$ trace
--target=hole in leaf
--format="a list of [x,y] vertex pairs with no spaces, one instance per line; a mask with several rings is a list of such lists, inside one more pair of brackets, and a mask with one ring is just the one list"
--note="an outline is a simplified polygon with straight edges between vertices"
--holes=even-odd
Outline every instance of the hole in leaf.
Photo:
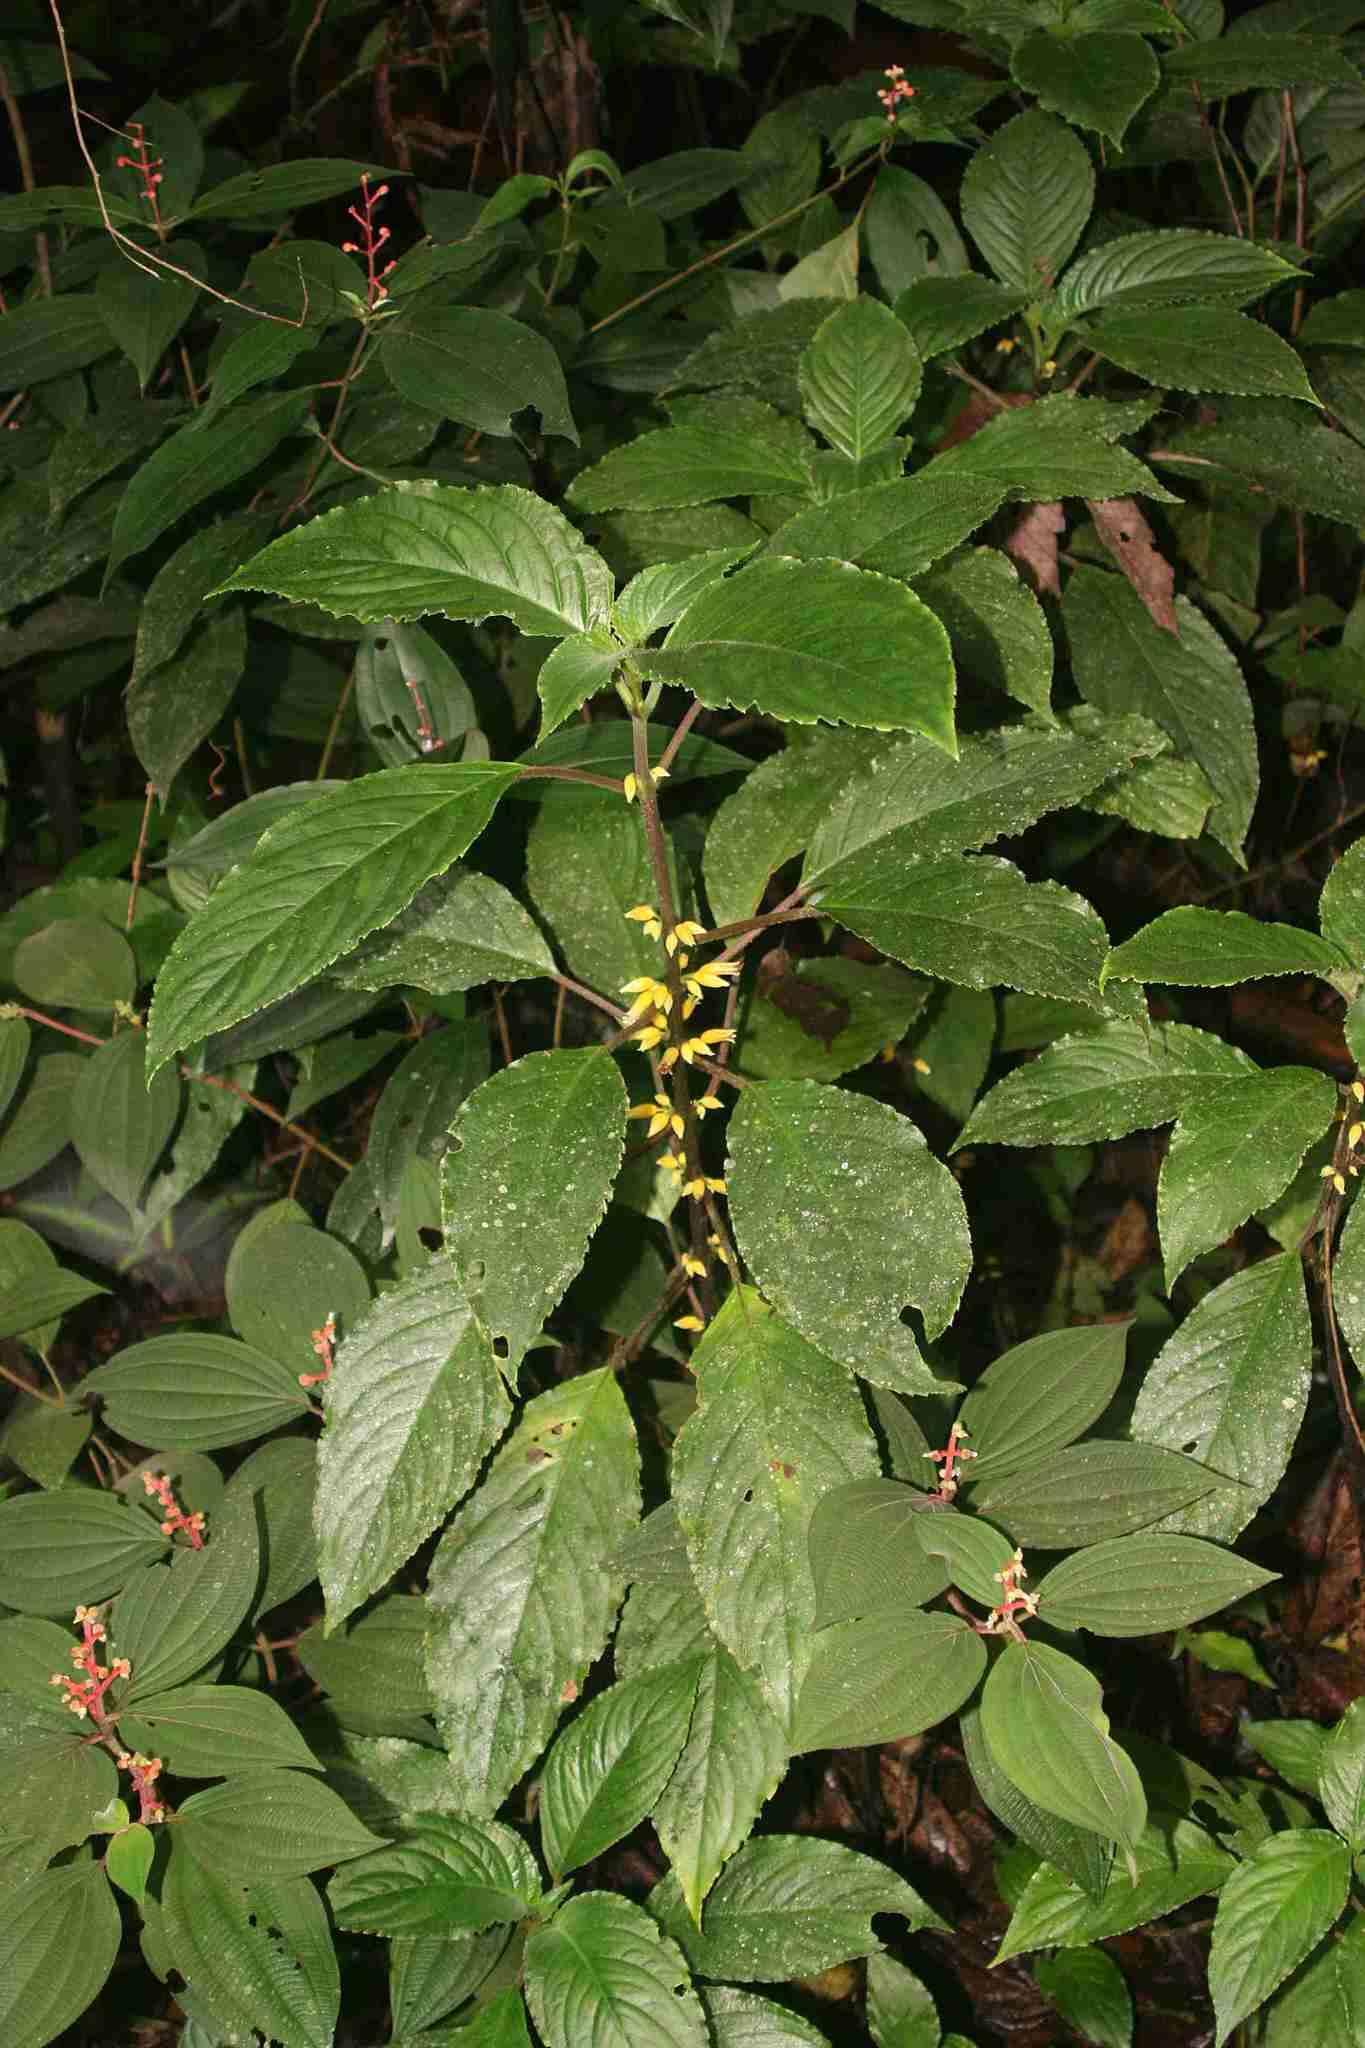
[[420,1243],[427,1249],[434,1252],[442,1248],[444,1241],[444,1234],[440,1229],[434,1226],[420,1226],[417,1235]]
[[510,1347],[507,1339],[503,1336],[498,1336],[493,1339],[493,1349],[495,1357],[504,1360],[510,1356]]

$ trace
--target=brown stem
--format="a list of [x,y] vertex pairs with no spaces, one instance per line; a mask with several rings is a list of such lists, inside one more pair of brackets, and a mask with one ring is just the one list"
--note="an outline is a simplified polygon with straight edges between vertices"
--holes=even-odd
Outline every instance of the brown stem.
[[326,434],[302,487],[277,523],[283,528],[300,511],[310,498],[319,476],[331,453],[331,439],[337,433],[354,380],[361,366],[369,338],[368,328],[362,328],[340,383],[337,398]]
[[626,1013],[623,1009],[585,985],[556,971],[553,977],[561,996],[566,992],[571,993],[605,1013],[619,1023]]
[[317,770],[315,780],[325,779],[346,707],[349,701],[355,681],[355,670],[353,666],[341,691],[331,720]]
[[18,1003],[4,1005],[0,1013],[6,1016],[20,1015],[78,1041],[97,1047],[105,1042],[102,1038],[59,1021],[38,1010]]
[[700,699],[694,699],[674,730],[657,765],[657,772],[667,773],[691,727],[703,708]]
[[345,1172],[351,1171],[354,1164],[334,1151],[300,1125],[292,1121],[268,1103],[226,1078],[193,1072],[183,1063],[179,1070],[183,1078],[195,1084],[209,1086],[233,1094],[253,1109],[295,1136],[306,1146]]
[[1241,217],[1233,197],[1215,132],[1210,121],[1199,85],[1196,81],[1192,86],[1192,93],[1201,126],[1207,137],[1222,191],[1237,236],[1244,239],[1245,231]]
[[[14,142],[23,189],[31,194],[36,186],[28,135],[20,107],[4,64],[0,61],[0,100],[5,108]],[[35,258],[43,295],[50,297],[54,291],[49,246],[46,232],[40,229],[35,232]]]
[[[1294,166],[1296,186],[1295,244],[1302,250],[1307,247],[1306,230],[1307,179],[1299,143],[1292,92],[1286,92],[1282,102],[1283,116],[1288,135],[1291,158]],[[1291,336],[1296,337],[1302,321],[1305,301],[1304,291],[1301,285],[1296,290],[1291,315]]]
[[24,1377],[0,1363],[0,1377],[38,1402],[63,1410],[67,1405],[65,1400],[46,1393],[33,1385]]
[[132,930],[143,872],[143,864],[148,833],[151,809],[156,793],[154,784],[149,780],[145,786],[145,798],[138,839],[131,868],[131,884],[124,929]]
[[491,986],[493,1006],[503,1058],[507,1065],[512,1064],[514,1059],[503,999],[502,988],[494,982]]
[[630,1365],[643,1348],[657,1325],[688,1289],[687,1277],[679,1266],[669,1276],[658,1300],[629,1334],[618,1339],[608,1358],[608,1368],[614,1372],[620,1372]]
[[703,934],[697,943],[703,945],[745,934],[751,937],[776,926],[818,918],[821,914],[817,906],[803,906],[781,909],[716,927]]

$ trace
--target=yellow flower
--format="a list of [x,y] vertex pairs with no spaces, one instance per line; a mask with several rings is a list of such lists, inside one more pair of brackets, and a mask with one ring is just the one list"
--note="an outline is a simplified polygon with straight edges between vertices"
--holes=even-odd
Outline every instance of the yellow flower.
[[[734,1042],[738,1033],[730,1027],[714,1027],[686,1040],[681,1047],[681,1057],[690,1065],[697,1057],[708,1058],[715,1046]],[[686,1005],[683,1013],[687,1014]]]
[[699,1176],[684,1183],[682,1190],[684,1195],[695,1199],[701,1199],[706,1189],[707,1182],[703,1177]]
[[670,1046],[660,1055],[658,1064],[660,1072],[664,1074],[671,1072],[679,1057],[679,1049],[675,1046]]
[[681,1330],[698,1333],[703,1331],[705,1327],[703,1320],[695,1315],[686,1315],[679,1318],[674,1319],[674,1326]]
[[659,1011],[666,1017],[672,1011],[673,995],[665,984],[648,976],[639,976],[621,986],[621,992],[636,998],[622,1021],[627,1028],[647,1010],[652,1008]]
[[676,1135],[682,1137],[684,1130],[684,1119],[674,1108],[667,1095],[657,1094],[652,1103],[635,1106],[627,1113],[631,1119],[649,1119],[647,1137],[652,1140],[671,1127]]
[[699,1118],[704,1117],[708,1112],[721,1109],[723,1105],[722,1099],[713,1094],[709,1093],[695,1099],[693,1106],[696,1110]]
[[705,1186],[710,1192],[721,1194],[727,1194],[727,1183],[723,1177],[709,1177],[705,1178]]
[[1005,337],[999,340],[996,345],[997,352],[1004,354],[1010,353],[1017,347],[1017,342],[1012,338]]
[[[635,801],[638,794],[639,786],[638,780],[634,772],[625,776],[623,783],[623,792],[628,803]],[[657,767],[649,772],[649,779],[655,787],[661,781],[668,778],[669,770]]]
[[700,1005],[701,997],[694,993],[685,997],[682,1008],[682,1015],[684,1020],[689,1019]]
[[691,1254],[684,1254],[681,1260],[683,1272],[690,1277],[703,1277],[708,1269],[705,1261]]
[[624,913],[627,919],[641,924],[647,937],[658,939],[662,934],[662,925],[657,911],[650,905],[642,904],[636,906]]
[[684,982],[689,991],[698,997],[706,990],[717,990],[726,988],[729,981],[737,977],[742,971],[740,963],[735,961],[715,961],[697,967],[684,977]]
[[694,921],[682,920],[675,924],[665,943],[670,955],[674,953],[679,945],[692,946],[704,935],[705,927]]
[[915,1057],[911,1063],[914,1071],[922,1075],[928,1075],[932,1070],[930,1064],[921,1057]]
[[645,1051],[650,1050],[664,1039],[667,1032],[667,1023],[665,1018],[656,1014],[649,1026],[631,1034],[633,1041]]
[[1054,375],[1057,369],[1057,363],[1055,358],[1048,358],[1041,364],[1041,375],[1049,378]]
[[681,1179],[681,1172],[685,1162],[681,1157],[670,1151],[660,1155],[659,1165],[665,1168],[677,1178]]

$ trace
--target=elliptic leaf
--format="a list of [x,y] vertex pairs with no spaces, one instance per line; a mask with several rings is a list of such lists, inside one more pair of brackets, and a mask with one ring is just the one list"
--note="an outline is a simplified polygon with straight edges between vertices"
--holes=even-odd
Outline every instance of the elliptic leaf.
[[924,363],[904,325],[888,307],[864,295],[831,313],[801,358],[799,375],[806,417],[835,449],[856,462],[886,442],[907,419],[919,394]]
[[136,672],[126,696],[126,713],[133,750],[162,803],[167,802],[175,777],[225,713],[247,664],[246,622],[238,605],[218,609],[198,627],[174,657],[154,669]]
[[1006,488],[988,479],[939,477],[922,473],[862,487],[797,512],[773,533],[763,553],[806,560],[835,559],[869,571],[908,581],[923,575],[937,559],[962,543],[999,508]]
[[1278,1577],[1214,1544],[1193,1537],[1147,1532],[1099,1543],[1072,1553],[1032,1587],[1043,1618],[1062,1630],[1083,1627],[1103,1637],[1131,1637],[1187,1626],[1234,1603]]
[[428,1815],[402,1839],[342,1867],[328,1886],[328,1900],[339,1927],[388,1937],[474,1933],[494,1924],[519,1922],[533,1911],[543,1892],[533,1855],[513,1829],[497,1823]]
[[420,294],[400,319],[380,332],[379,359],[397,391],[414,403],[486,434],[512,436],[514,416],[531,407],[540,415],[540,432],[578,442],[559,356],[544,335],[501,312],[483,306],[429,304]]
[[405,984],[435,995],[456,994],[490,980],[509,982],[555,973],[553,957],[539,928],[507,888],[472,869],[457,866],[425,886],[402,913],[332,968],[332,978],[346,986],[379,992]]
[[699,1924],[703,1902],[724,1866],[747,1837],[761,1809],[780,1781],[788,1754],[783,1727],[766,1702],[756,1680],[739,1666],[728,1650],[711,1641],[703,1654],[688,1736],[673,1773],[653,1807],[654,1825],[693,1919]]
[[721,498],[759,494],[809,493],[813,443],[803,427],[756,399],[729,397],[700,403],[683,424],[655,430],[624,444],[578,475],[567,492],[571,502],[584,513],[697,505]]
[[1133,2028],[1133,2000],[1122,1972],[1109,1953],[1093,1946],[1074,1950],[1062,1950],[1035,1965],[1035,1977],[1040,1989],[1057,2007],[1065,2020],[1098,2048],[1130,2048]]
[[791,1738],[793,1752],[870,1746],[924,1732],[953,1714],[971,1694],[987,1666],[984,1642],[967,1621],[946,1613],[919,1613],[888,1607],[868,1616],[822,1630],[814,1638],[813,1655],[800,1696]]
[[[970,1242],[962,1197],[950,1173],[932,1154],[916,1126],[886,1105],[813,1082],[766,1082],[746,1088],[729,1127],[731,1210],[739,1247],[760,1286],[782,1316],[811,1343],[871,1382],[916,1394],[941,1391],[900,1315],[908,1298],[922,1311],[928,1336],[937,1337],[954,1316],[970,1265]],[[809,1172],[812,1159],[824,1162],[818,1175]]]
[[1044,1549],[1068,1549],[1126,1535],[1155,1523],[1214,1490],[1216,1479],[1193,1461],[1151,1445],[1098,1441],[1061,1448],[1005,1479],[984,1479],[972,1489],[971,1508],[1003,1528],[1019,1545]]
[[381,1840],[355,1819],[339,1796],[315,1777],[297,1771],[269,1769],[244,1773],[190,1796],[177,1810],[176,1845],[189,1853],[200,1868],[241,1884],[271,1884],[349,1860],[383,1846]]
[[43,1615],[65,1614],[77,1604],[98,1601],[119,1590],[139,1567],[163,1557],[170,1545],[153,1520],[139,1510],[104,1493],[58,1492],[25,1494],[0,1502],[0,1601],[22,1612]]
[[297,1370],[229,1337],[188,1330],[129,1346],[85,1379],[83,1391],[98,1396],[109,1425],[133,1443],[167,1445],[186,1450],[211,1450],[246,1441],[304,1417],[310,1408],[306,1394],[298,1385]]
[[1148,1825],[1133,1851],[1138,1881],[1132,1882],[1126,1867],[1116,1864],[1100,1898],[1094,1899],[1046,1861],[1036,1870],[1026,1886],[994,1961],[1039,1948],[1084,1946],[1155,1922],[1194,1898],[1218,1891],[1236,1865],[1201,1826],[1163,1814]]
[[1342,971],[1347,961],[1332,941],[1288,925],[1261,921],[1239,911],[1217,912],[1194,906],[1184,906],[1164,913],[1111,952],[1105,968],[1105,980],[1126,979],[1171,986],[1228,986],[1245,980],[1282,975],[1316,974],[1324,979]]
[[158,1069],[149,1084],[144,1071],[145,1036],[141,1031],[129,1029],[99,1046],[83,1066],[72,1100],[72,1139],[78,1154],[94,1180],[128,1210],[135,1211],[148,1178],[169,1140],[180,1114],[183,1091],[179,1075],[167,1068]]
[[168,1771],[180,1778],[219,1778],[264,1768],[320,1768],[293,1721],[268,1694],[241,1686],[203,1682],[138,1699],[135,1711],[119,1711],[120,1732],[131,1747],[162,1758]]
[[1217,2019],[1217,2040],[1220,2044],[1300,1965],[1340,1915],[1347,1901],[1352,1855],[1346,1844],[1325,1830],[1298,1827],[1263,1841],[1230,1875],[1219,1896],[1209,1957],[1209,1984]]
[[1031,1641],[1008,1643],[987,1679],[981,1702],[982,1728],[993,1757],[1029,1798],[1045,1809],[1131,1849],[1141,1836],[1146,1819],[1146,1799],[1137,1771],[1125,1752],[1110,1737],[1099,1684],[1083,1665],[1042,1643]]
[[556,1880],[605,1852],[648,1816],[672,1774],[686,1740],[697,1690],[700,1661],[690,1659],[617,1684],[601,1695],[556,1740],[540,1777],[538,1809],[545,1857]]
[[340,2011],[339,1975],[331,1931],[320,1896],[305,1877],[247,1883],[188,1854],[177,1838],[162,1888],[160,1925],[168,1960],[213,2014],[235,2028],[256,2029],[285,2048],[329,2048]]
[[1141,35],[1106,31],[1059,35],[1041,29],[1023,38],[1012,50],[1011,67],[1016,83],[1048,113],[1057,114],[1077,126],[1092,129],[1119,145],[1133,117],[1161,84],[1161,70],[1155,55]]
[[962,221],[997,276],[1004,283],[1032,291],[1040,299],[1053,284],[1084,229],[1094,198],[1094,171],[1083,143],[1061,122],[1033,109],[1014,117],[974,154],[962,185]]
[[1114,363],[1156,386],[1188,391],[1229,391],[1236,394],[1295,399],[1318,405],[1298,354],[1269,327],[1227,307],[1200,306],[1112,312],[1086,331],[1087,344]]
[[89,1860],[61,1865],[35,1875],[9,1891],[0,1943],[0,2018],[8,2048],[43,2048],[78,2020],[100,1991],[116,1959],[123,1928],[118,1906],[99,1862]]
[[525,1960],[526,1996],[539,2034],[550,2048],[706,2048],[709,2030],[680,1950],[641,1908],[625,1898],[598,1891],[575,1897],[548,1924],[535,1928],[527,1942]]

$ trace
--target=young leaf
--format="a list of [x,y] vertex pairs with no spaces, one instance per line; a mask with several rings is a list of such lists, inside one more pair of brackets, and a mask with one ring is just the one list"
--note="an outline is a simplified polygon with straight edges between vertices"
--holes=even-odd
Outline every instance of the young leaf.
[[783,1727],[766,1702],[756,1680],[720,1644],[709,1641],[702,1655],[690,1725],[677,1765],[652,1810],[655,1828],[694,1921],[699,1924],[703,1903],[723,1867],[747,1837],[761,1809],[780,1783],[788,1752]]
[[14,1886],[7,1897],[4,1928],[0,1931],[0,2021],[9,2048],[43,2048],[78,2020],[101,1990],[118,1953],[123,1928],[119,1909],[100,1864],[90,1860],[62,1865],[34,1875]]
[[340,1798],[316,1778],[296,1771],[270,1769],[245,1773],[192,1795],[178,1806],[176,1829],[176,1851],[183,1849],[200,1869],[242,1884],[271,1884],[349,1860],[383,1846],[381,1840],[356,1820]]
[[1237,911],[1217,912],[1194,906],[1185,906],[1164,913],[1110,953],[1105,969],[1105,980],[1125,979],[1175,986],[1219,987],[1268,976],[1314,974],[1325,979],[1342,972],[1348,960],[1332,941],[1288,925],[1261,921]]
[[1046,1862],[1040,1866],[1028,1882],[994,1960],[997,1965],[1012,1956],[1040,1948],[1085,1946],[1161,1920],[1194,1898],[1217,1892],[1237,1865],[1201,1826],[1163,1814],[1146,1828],[1133,1853],[1137,1871],[1136,1884],[1122,1866],[1115,1867],[1101,1897],[1094,1900]]
[[494,1821],[477,1822],[428,1814],[405,1838],[341,1867],[328,1886],[328,1900],[336,1923],[345,1929],[389,1936],[453,1935],[478,1932],[494,1924],[515,1923],[532,1914],[543,1892],[533,1855],[515,1831]]
[[1347,1845],[1323,1829],[1299,1828],[1266,1839],[1229,1877],[1219,1897],[1209,1958],[1209,1984],[1217,2018],[1217,2039],[1220,2044],[1301,1964],[1345,1908],[1350,1878],[1351,1852]]
[[1069,579],[1062,608],[1077,684],[1088,701],[1111,716],[1133,711],[1151,718],[1169,734],[1179,752],[1200,765],[1218,796],[1208,826],[1213,836],[1239,860],[1258,787],[1258,770],[1250,701],[1237,660],[1200,611],[1185,597],[1175,600],[1180,632],[1176,639],[1155,624],[1125,577],[1081,567]]
[[1149,1369],[1135,1403],[1130,1433],[1138,1440],[1188,1453],[1222,1482],[1216,1491],[1169,1518],[1168,1527],[1190,1534],[1231,1541],[1270,1495],[1285,1468],[1305,1413],[1311,1378],[1312,1338],[1301,1263],[1296,1251],[1262,1261],[1234,1275],[1206,1294],[1166,1343]]
[[150,1087],[144,1073],[145,1035],[129,1029],[102,1044],[84,1064],[72,1100],[72,1136],[78,1153],[91,1176],[129,1211],[135,1210],[146,1182],[169,1139],[180,1114],[183,1090],[178,1074],[163,1068],[154,1074]]
[[1099,1684],[1082,1665],[1041,1642],[1009,1642],[987,1678],[981,1705],[982,1729],[994,1758],[1027,1796],[1045,1809],[1131,1849],[1141,1836],[1146,1819],[1146,1800],[1138,1774],[1127,1754],[1110,1737]]
[[160,1925],[168,1962],[212,2011],[234,2028],[257,2029],[286,2048],[329,2048],[340,2011],[339,1976],[332,1935],[320,1897],[305,1877],[245,1884],[191,1856],[181,1844],[178,1835],[168,1864],[162,1889]]
[[706,2048],[709,2032],[679,1948],[631,1900],[595,1890],[572,1899],[549,1924],[537,1927],[527,1941],[525,1963],[526,1996],[539,2034],[550,2048],[582,2048],[586,2039],[596,2048]]
[[1321,1759],[1319,1794],[1330,1821],[1355,1857],[1365,1842],[1365,1703],[1353,1701],[1331,1734]]
[[225,1028],[297,989],[367,934],[399,914],[424,883],[453,864],[478,835],[518,771],[509,764],[479,763],[390,769],[356,780],[335,796],[291,810],[268,831],[245,862],[225,879],[173,947],[158,980],[148,1024],[148,1064],[153,1074],[177,1050]]
[[807,1545],[810,1517],[822,1494],[855,1476],[869,1476],[876,1468],[875,1446],[849,1376],[769,1310],[753,1290],[743,1289],[727,1300],[692,1357],[700,1401],[673,1448],[674,1497],[693,1569],[713,1629],[743,1668],[754,1672],[780,1722],[787,1727],[810,1655],[815,1598]]
[[1283,1067],[1254,1075],[1221,1091],[1215,1103],[1185,1111],[1177,1125],[1162,1166],[1158,1189],[1158,1214],[1167,1292],[1192,1259],[1222,1242],[1257,1210],[1276,1200],[1335,1114],[1337,1092],[1328,1077],[1306,1067]]
[[1141,35],[1103,31],[1059,35],[1039,29],[1023,38],[1012,50],[1011,67],[1015,82],[1047,112],[1059,115],[1076,126],[1088,128],[1121,145],[1130,122],[1161,84],[1161,69],[1154,54]]
[[568,1687],[577,1690],[605,1640],[621,1585],[607,1561],[634,1525],[638,1511],[637,1457],[631,1421],[613,1374],[600,1371],[578,1377],[528,1403],[520,1427],[498,1453],[482,1486],[452,1519],[429,1571],[431,1623],[425,1658],[438,1718],[451,1747],[452,1801],[472,1816],[492,1811],[541,1750],[558,1717]]
[[1105,929],[1087,900],[1051,882],[1029,883],[1009,861],[989,856],[942,856],[908,864],[896,858],[889,839],[851,855],[823,876],[817,897],[821,910],[900,963],[958,985],[981,990],[997,985],[1065,996],[1100,1007],[1099,979],[1107,947]]
[[620,592],[614,604],[612,616],[615,630],[626,644],[645,641],[655,632],[672,624],[692,600],[747,556],[747,548],[710,549],[678,562],[661,562],[639,572]]
[[795,513],[770,537],[763,554],[809,560],[833,558],[873,572],[909,581],[923,575],[939,558],[961,544],[998,509],[1006,488],[986,478],[942,478],[923,471],[913,476],[864,486]]
[[889,309],[871,297],[861,297],[830,314],[801,359],[799,375],[807,418],[833,447],[855,462],[888,440],[908,417],[919,394],[924,365],[904,325]]
[[503,1385],[450,1262],[441,1259],[401,1280],[342,1341],[325,1393],[326,1427],[319,1448],[318,1532],[319,1568],[330,1627],[335,1627],[385,1584],[471,1486],[484,1459],[503,1433],[511,1410]]
[[839,1623],[815,1635],[812,1658],[800,1695],[791,1736],[793,1753],[870,1746],[917,1734],[950,1717],[972,1693],[986,1668],[986,1646],[967,1621],[947,1613],[918,1613],[887,1606],[858,1620]]
[[1033,1587],[1042,1617],[1059,1629],[1085,1628],[1098,1635],[1113,1637],[1139,1636],[1186,1626],[1226,1607],[1278,1577],[1213,1544],[1192,1537],[1148,1532],[1095,1544],[1062,1560]]
[[823,720],[882,730],[911,729],[923,732],[951,755],[956,751],[953,718],[955,680],[946,633],[927,607],[899,582],[833,560],[805,563],[784,559],[760,561],[702,592],[672,628],[663,649],[640,657],[641,668],[650,676],[682,685],[708,705],[755,709],[804,725]]
[[475,1321],[510,1379],[581,1265],[589,1239],[604,1213],[623,1154],[626,1093],[617,1065],[599,1048],[532,1053],[503,1069],[469,1098],[456,1118],[443,1171],[443,1205],[447,1246],[460,1274]]
[[345,617],[371,622],[412,619],[435,610],[450,618],[479,621],[493,615],[509,618],[524,633],[560,636],[606,622],[612,581],[605,563],[559,512],[530,492],[511,485],[467,489],[439,486],[381,491],[332,511],[279,538],[228,578],[220,589],[259,589]]
[[1120,1967],[1109,1954],[1095,1946],[1072,1950],[1062,1950],[1036,1964],[1034,1973],[1040,1989],[1056,2005],[1063,2018],[1097,2048],[1131,2048],[1133,2029],[1133,2000]]
[[545,1858],[556,1881],[603,1853],[648,1816],[672,1774],[686,1740],[697,1691],[700,1662],[690,1659],[614,1686],[598,1697],[554,1743],[539,1781],[539,1814]]
[[488,307],[431,304],[420,293],[392,324],[380,330],[379,355],[384,369],[400,395],[462,424],[492,435],[513,435],[513,417],[532,407],[539,415],[540,432],[579,443],[559,358],[548,339],[523,323]]
[[85,1379],[84,1391],[99,1397],[107,1421],[119,1434],[138,1444],[161,1443],[187,1450],[211,1450],[249,1440],[305,1416],[309,1404],[295,1374],[283,1363],[229,1337],[185,1331],[127,1347]]
[[604,626],[589,634],[572,636],[553,648],[541,667],[536,684],[542,710],[541,738],[548,737],[593,696],[610,688],[626,651]]
[[666,1878],[649,1897],[649,1910],[681,1947],[698,1975],[745,1983],[812,1975],[841,1962],[881,1951],[870,1922],[872,1914],[896,1913],[914,1929],[943,1924],[911,1887],[880,1863],[836,1843],[812,1837],[777,1834],[750,1840],[728,1865],[707,1900],[704,1931],[698,1931],[684,1907],[674,1878]]
[[584,513],[698,505],[713,499],[790,492],[806,495],[810,488],[810,466],[814,445],[803,427],[756,399],[730,397],[707,402],[683,424],[651,431],[615,449],[576,477],[567,494],[571,503]]
[[1019,1545],[1044,1549],[1068,1549],[1130,1534],[1186,1507],[1215,1489],[1216,1477],[1191,1460],[1151,1445],[1099,1441],[1058,1449],[1006,1478],[985,1478],[971,1489],[970,1508],[1003,1528]]
[[[768,1082],[747,1087],[729,1126],[731,1214],[741,1252],[766,1296],[804,1338],[871,1382],[916,1394],[941,1391],[900,1316],[907,1297],[921,1310],[931,1339],[953,1319],[970,1264],[970,1241],[961,1193],[914,1125],[886,1105],[811,1082]],[[815,1153],[837,1165],[825,1178],[811,1181],[807,1164]]]
[[1015,116],[974,154],[963,181],[961,199],[962,221],[1000,281],[1042,295],[1055,281],[1085,227],[1093,202],[1095,175],[1084,145],[1060,122],[1035,109]]

